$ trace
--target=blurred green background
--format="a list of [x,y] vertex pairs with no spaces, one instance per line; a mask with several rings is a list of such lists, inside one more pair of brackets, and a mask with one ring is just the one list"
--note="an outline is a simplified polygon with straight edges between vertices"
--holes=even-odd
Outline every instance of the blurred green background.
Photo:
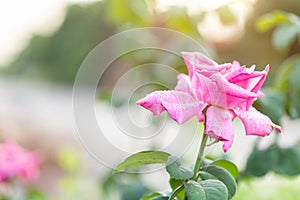
[[229,62],[235,59],[248,66],[255,63],[260,69],[270,63],[272,73],[267,79],[272,79],[277,69],[285,58],[299,51],[299,46],[295,40],[291,48],[284,52],[279,52],[272,46],[271,31],[262,34],[255,27],[256,20],[264,14],[274,10],[281,10],[299,14],[299,1],[291,0],[285,1],[273,0],[269,2],[261,1],[254,2],[250,0],[221,2],[215,0],[210,3],[191,1],[174,1],[158,1],[154,0],[144,1],[124,0],[120,1],[112,0],[81,4],[74,4],[67,7],[62,24],[52,33],[45,35],[33,34],[27,45],[10,63],[3,65],[2,70],[10,74],[23,75],[35,78],[62,82],[72,84],[80,64],[90,51],[100,42],[116,33],[133,28],[154,26],[173,29],[184,33],[198,41],[204,43],[207,48],[213,51],[213,58],[220,63]]

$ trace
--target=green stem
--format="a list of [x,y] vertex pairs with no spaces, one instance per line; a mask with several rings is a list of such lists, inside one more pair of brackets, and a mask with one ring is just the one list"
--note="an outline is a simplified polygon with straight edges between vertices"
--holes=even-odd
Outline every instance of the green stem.
[[203,112],[204,118],[203,125],[204,123],[204,128],[201,142],[198,154],[196,160],[196,162],[194,168],[194,175],[193,179],[196,180],[197,178],[197,174],[200,169],[201,165],[201,163],[204,152],[205,147],[207,142],[208,136],[208,135],[204,133],[206,129],[206,112],[208,108],[208,106],[204,108],[202,112]]
[[198,171],[200,170],[201,162],[203,155],[206,144],[208,137],[208,135],[203,133],[202,139],[198,154],[194,168],[194,175],[193,179],[196,179]]
[[180,192],[184,189],[184,185],[181,185],[181,186],[175,189],[171,195],[168,200],[172,200],[175,199],[175,198],[178,194]]
[[[197,172],[199,171],[201,165],[201,161],[203,156],[204,150],[207,142],[208,136],[207,134],[203,134],[201,143],[200,147],[196,161],[196,163],[194,169],[194,175],[193,179],[196,180],[197,176]],[[181,186],[175,189],[172,193],[168,200],[173,200],[178,194],[180,192],[184,189],[184,185],[181,185]]]
[[[208,139],[208,135],[203,133],[202,138],[202,139],[199,150],[196,161],[194,169],[194,173],[193,180],[196,180],[197,178],[197,174],[200,169],[201,165],[201,163],[206,145]],[[169,200],[173,200],[178,194],[180,192],[184,189],[184,184],[174,190],[171,195],[168,199]],[[203,110],[204,118],[204,132],[206,129],[206,111],[208,107],[207,107]]]

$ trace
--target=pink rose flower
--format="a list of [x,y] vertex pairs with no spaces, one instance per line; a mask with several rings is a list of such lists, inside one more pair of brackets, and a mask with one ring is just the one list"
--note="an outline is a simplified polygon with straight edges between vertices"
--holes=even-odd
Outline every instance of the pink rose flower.
[[5,143],[0,145],[0,182],[4,182],[9,180],[9,179],[18,177],[25,181],[29,181],[34,179],[38,177],[39,173],[39,160],[36,154],[22,148],[16,144],[12,142],[7,142]]
[[165,91],[157,91],[150,94],[136,103],[151,111],[155,115],[159,115],[162,111],[167,111],[174,120],[181,124],[185,122],[193,116],[197,116],[200,121],[206,121],[204,133],[213,138],[224,142],[223,149],[226,152],[232,146],[234,137],[232,123],[234,118],[239,117],[245,127],[246,135],[268,136],[274,129],[281,133],[281,127],[276,125],[266,116],[255,109],[252,105],[255,100],[263,95],[260,89],[267,75],[269,69],[269,65],[262,71],[255,71],[255,66],[248,68],[241,66],[237,61],[220,65],[200,53],[194,52],[182,52],[188,71],[188,75],[182,74],[178,74],[178,82],[175,90]]

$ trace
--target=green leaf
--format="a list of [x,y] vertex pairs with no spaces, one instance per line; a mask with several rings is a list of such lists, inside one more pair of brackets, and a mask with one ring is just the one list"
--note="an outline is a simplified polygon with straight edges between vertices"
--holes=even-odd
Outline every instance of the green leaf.
[[182,180],[178,180],[171,178],[170,177],[169,184],[172,189],[173,190],[174,190],[183,184],[183,181]]
[[272,166],[276,165],[278,161],[278,149],[277,147],[273,147],[265,150],[257,150],[252,152],[248,158],[246,166],[246,171],[245,169],[246,174],[253,175],[251,176],[261,177],[265,175],[266,173],[272,169]]
[[163,196],[161,193],[155,192],[150,194],[149,194],[141,198],[140,200],[161,200],[159,199],[163,200],[165,199],[167,200],[168,198],[167,196]]
[[222,182],[218,180],[204,180],[206,181],[201,181],[199,182],[200,184],[204,189],[206,193],[207,200],[227,200],[228,198],[228,191],[226,185]]
[[274,172],[282,175],[295,176],[296,176],[300,174],[300,148],[298,147],[292,147],[288,148],[283,148],[285,149],[280,148],[278,151],[279,155],[278,156],[278,160],[277,165],[274,165],[273,168]]
[[192,170],[188,168],[182,167],[181,164],[180,160],[175,156],[170,156],[166,164],[166,169],[167,171],[173,179],[180,180],[187,180],[193,177],[194,174]]
[[189,181],[185,183],[186,196],[187,196],[189,200],[206,200],[206,194],[204,189],[201,184],[192,180]]
[[144,151],[132,155],[127,158],[121,163],[117,166],[113,173],[118,173],[124,171],[129,168],[134,168],[142,166],[149,164],[154,164],[165,163],[170,155],[170,154],[165,152],[159,151]]
[[275,11],[268,13],[264,15],[257,20],[255,25],[257,30],[263,32],[268,30],[279,24],[286,23],[290,22],[290,17],[288,13],[281,11]]
[[212,165],[213,165],[225,168],[236,180],[238,178],[239,172],[237,166],[233,163],[229,161],[224,159],[219,159],[221,160],[217,160],[213,162],[212,161]]
[[158,196],[151,199],[152,200],[167,200],[170,198],[167,196]]
[[207,172],[203,171],[199,171],[200,178],[204,180],[212,179],[216,179],[218,178],[213,175]]
[[208,180],[197,182],[191,180],[185,183],[186,194],[189,200],[227,200],[228,194],[228,192],[226,186],[221,181],[217,180]]
[[[169,183],[173,191],[184,183],[183,182],[182,180],[178,180],[171,178],[170,177]],[[185,195],[185,191],[184,189],[182,190],[178,193],[176,197],[179,199],[177,200],[184,200]]]
[[233,176],[225,169],[222,167],[211,165],[203,167],[203,171],[209,173],[214,176],[219,180],[224,183],[227,188],[229,192],[228,193],[228,199],[232,198],[235,194],[236,193],[236,189],[237,185],[235,180]]
[[300,30],[299,26],[295,24],[284,24],[277,27],[276,28],[272,36],[272,43],[273,45],[278,51],[283,52],[287,51],[292,44],[296,39],[298,34],[299,34]]

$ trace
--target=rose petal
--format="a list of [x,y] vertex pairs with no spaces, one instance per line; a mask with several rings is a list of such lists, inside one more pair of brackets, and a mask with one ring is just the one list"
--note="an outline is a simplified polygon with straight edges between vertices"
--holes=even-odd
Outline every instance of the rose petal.
[[239,66],[236,66],[231,63],[225,63],[223,64],[217,66],[219,67],[217,67],[219,72],[223,75],[225,76],[232,72],[234,70],[239,68],[241,66],[237,65]]
[[190,77],[185,74],[180,74],[177,76],[178,82],[175,88],[176,91],[182,91],[188,93],[192,95],[191,86]]
[[235,111],[237,115],[238,115],[245,127],[246,135],[266,136],[268,135],[275,129],[279,132],[281,132],[281,127],[275,124],[265,115],[258,111],[253,107],[250,107],[248,111],[241,110]]
[[264,71],[254,71],[255,66],[250,67],[252,68],[241,67],[238,69],[233,71],[225,76],[228,81],[246,89],[249,91],[256,93],[258,92],[266,78],[269,68],[267,65]]
[[205,119],[205,117],[203,113],[199,113],[198,117],[198,121],[201,122],[203,122]]
[[188,93],[180,91],[157,91],[152,93],[148,95],[144,98],[138,101],[137,104],[151,111],[154,115],[158,115],[165,110],[169,113],[172,118],[180,124],[184,123],[187,120],[201,112],[205,105],[204,103],[198,101],[192,96]]
[[228,151],[228,150],[232,145],[234,137],[232,122],[234,116],[229,110],[214,106],[211,106],[207,109],[206,114],[206,127],[205,134],[207,134],[211,137],[219,140],[224,142],[223,147],[224,152]]
[[[255,67],[256,66],[253,66],[249,68],[247,68],[243,66],[243,67],[238,68],[225,76],[228,81],[245,89],[252,92],[256,93],[258,97],[264,96],[263,95],[263,93],[259,91],[266,78],[267,74],[269,70],[269,66],[266,66],[265,70],[263,71],[254,71]],[[252,105],[255,100],[256,99],[252,99],[252,100],[247,102],[247,106],[248,108]]]
[[198,99],[206,103],[230,109],[237,107],[247,110],[251,106],[249,102],[253,103],[253,101],[257,98],[257,94],[256,94],[234,84],[227,81],[224,76],[219,73],[220,72],[215,73],[209,78],[196,71],[192,79],[192,88],[194,93]]
[[191,76],[192,78],[194,71],[198,70],[206,72],[214,71],[215,73],[217,70],[218,63],[217,65],[217,63],[206,56],[198,52],[182,52],[183,57],[187,67],[189,74],[190,78]]

